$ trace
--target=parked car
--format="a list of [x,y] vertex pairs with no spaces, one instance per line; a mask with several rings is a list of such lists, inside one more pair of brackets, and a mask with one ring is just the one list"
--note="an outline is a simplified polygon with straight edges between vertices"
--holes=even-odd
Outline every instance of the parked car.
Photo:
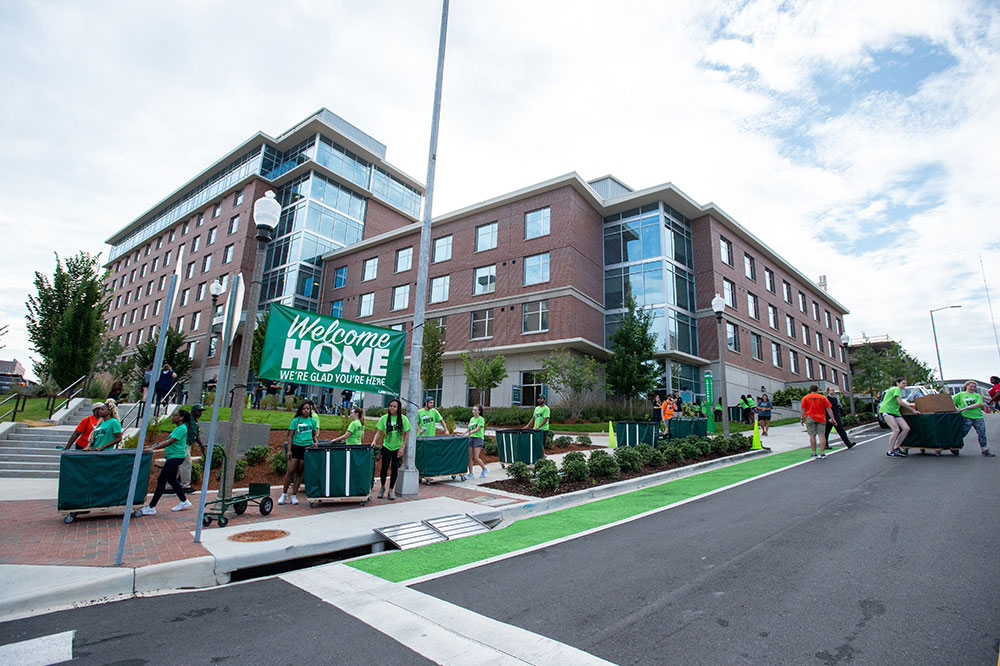
[[5,374],[0,374],[0,394],[7,394],[22,390],[28,387],[28,382],[21,375]]

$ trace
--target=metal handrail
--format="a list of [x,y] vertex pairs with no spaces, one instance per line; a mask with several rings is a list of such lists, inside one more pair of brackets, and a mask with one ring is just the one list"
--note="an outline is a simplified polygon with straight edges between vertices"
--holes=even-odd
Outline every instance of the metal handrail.
[[165,406],[168,405],[172,394],[176,391],[180,383],[176,381],[169,391],[164,395],[162,399],[156,401],[154,416],[159,418],[160,410],[161,406]]
[[123,429],[128,428],[128,420],[135,411],[135,422],[133,427],[138,427],[144,412],[145,402],[140,401],[134,404],[125,414],[121,416],[120,421]]
[[[84,375],[65,388],[61,390],[53,396],[49,396],[48,404],[49,412],[48,418],[51,419],[54,413],[60,410],[70,402],[74,398],[86,391],[90,383],[90,375]],[[56,406],[56,401],[68,391],[81,383],[83,381],[83,385],[71,394],[61,403]]]
[[26,408],[27,399],[27,395],[18,392],[11,395],[1,401],[0,400],[0,405],[3,405],[13,398],[15,400],[13,408],[0,415],[0,423],[9,415],[11,416],[11,421],[12,423],[16,421],[16,413],[19,411],[23,412]]

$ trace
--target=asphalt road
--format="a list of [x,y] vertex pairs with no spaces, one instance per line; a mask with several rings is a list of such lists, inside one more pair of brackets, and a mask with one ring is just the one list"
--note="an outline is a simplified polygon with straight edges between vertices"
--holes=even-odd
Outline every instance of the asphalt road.
[[[533,631],[619,664],[749,664],[996,665],[1000,635],[1000,592],[996,548],[1000,540],[1000,458],[982,458],[972,432],[961,456],[886,458],[886,437],[658,514],[551,547],[417,585],[417,589],[501,621]],[[1000,450],[1000,416],[989,421],[989,436]]]

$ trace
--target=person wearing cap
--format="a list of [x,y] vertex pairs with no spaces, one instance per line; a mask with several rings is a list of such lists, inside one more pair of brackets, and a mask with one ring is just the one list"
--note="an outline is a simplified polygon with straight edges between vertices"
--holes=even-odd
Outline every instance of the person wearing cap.
[[95,402],[92,406],[92,414],[87,416],[81,420],[73,432],[72,432],[64,450],[68,450],[75,445],[79,449],[84,449],[88,446],[92,432],[101,422],[101,412],[104,406],[103,402]]
[[123,433],[115,402],[110,399],[100,405],[100,409],[97,413],[101,420],[91,433],[89,443],[85,450],[99,451],[109,448],[116,448],[122,440]]
[[183,488],[185,493],[197,492],[196,488],[192,487],[191,483],[192,465],[192,457],[191,452],[193,444],[197,443],[201,449],[203,468],[206,464],[205,457],[205,449],[204,445],[200,439],[200,428],[198,422],[204,410],[202,404],[196,403],[191,406],[191,421],[188,426],[187,435],[186,455],[184,460],[181,464],[178,473],[180,483]]

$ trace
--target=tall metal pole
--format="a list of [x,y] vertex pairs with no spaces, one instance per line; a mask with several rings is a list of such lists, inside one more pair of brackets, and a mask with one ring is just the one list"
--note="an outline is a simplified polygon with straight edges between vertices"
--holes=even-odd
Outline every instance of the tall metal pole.
[[930,315],[932,323],[932,330],[939,369],[939,377],[942,383],[942,388],[944,383],[943,377],[943,373],[940,354],[938,344],[938,340],[936,334],[936,329],[934,319],[934,310],[930,310]]
[[227,312],[225,317],[222,335],[217,344],[221,344],[219,372],[221,376],[218,380],[213,405],[212,419],[209,430],[207,448],[203,462],[202,483],[194,542],[200,543],[201,533],[204,515],[213,454],[219,416],[220,405],[228,389],[229,372],[228,361],[229,344],[231,329],[236,324],[233,320],[241,277],[237,275],[230,282],[230,289],[226,307]]
[[[146,402],[139,430],[128,494],[126,498],[126,505],[115,562],[115,566],[121,565],[132,511],[132,500],[135,494],[144,446],[150,417],[153,412],[153,405],[155,397],[152,385],[147,392]],[[150,382],[154,383],[161,373],[165,352],[168,324],[179,277],[176,272],[170,276],[167,295],[159,332]],[[179,269],[182,253],[178,255],[178,267]]]
[[[411,334],[412,338],[408,387],[408,396],[410,404],[419,405],[422,401],[423,388],[421,378],[422,350],[430,252],[432,209],[443,76],[449,4],[449,0],[443,0],[434,99],[433,104],[424,207],[420,240],[419,258],[414,305],[414,318]],[[411,416],[411,429],[408,436],[405,459],[402,469],[402,485],[398,492],[405,495],[416,495],[419,488],[419,473],[415,466],[416,452],[417,421],[415,411]]]
[[723,436],[728,438],[730,435],[730,424],[729,420],[725,362],[726,348],[726,342],[724,336],[722,312],[716,314],[717,324],[717,333],[719,349],[719,395],[722,401]]
[[[239,354],[239,359],[233,386],[233,398],[230,417],[229,439],[225,442],[224,449],[226,455],[225,478],[225,496],[231,496],[234,482],[237,447],[240,438],[243,413],[246,401],[246,392],[253,341],[266,249],[270,237],[262,235],[258,226],[258,244],[247,301],[245,322]],[[233,323],[238,326],[238,322]]]
[[998,334],[996,322],[994,316],[988,283],[987,283],[984,265],[982,260],[982,256],[980,253],[979,257],[984,284],[990,316],[996,342],[998,357],[1000,357],[1000,334]]
[[847,380],[848,386],[847,386],[850,402],[850,414],[856,414],[852,380],[852,373],[849,355],[849,349],[848,344],[844,343],[843,347],[845,355],[845,359],[847,366]]

